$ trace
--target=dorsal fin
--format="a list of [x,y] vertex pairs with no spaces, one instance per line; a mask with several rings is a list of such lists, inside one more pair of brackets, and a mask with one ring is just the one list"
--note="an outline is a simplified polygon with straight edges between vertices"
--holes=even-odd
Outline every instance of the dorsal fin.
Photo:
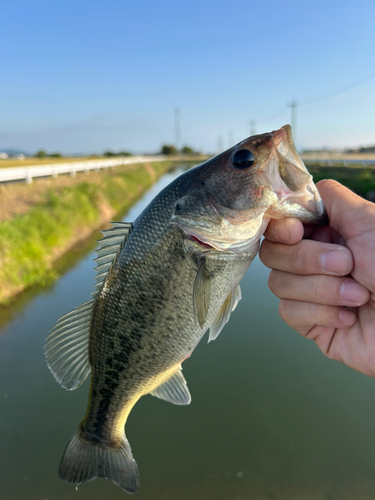
[[88,356],[89,332],[92,311],[94,299],[91,300],[79,306],[69,313],[59,319],[47,338],[45,345],[45,352],[47,363],[55,378],[66,390],[74,390],[82,384],[90,372],[90,368]]
[[152,391],[150,394],[159,398],[165,400],[174,404],[183,405],[190,404],[191,398],[189,390],[185,379],[182,373],[182,368],[180,364],[179,370],[175,373],[165,382]]
[[133,229],[132,223],[116,222],[112,222],[112,228],[102,231],[104,237],[98,241],[100,247],[96,250],[97,256],[94,262],[97,262],[96,270],[97,274],[95,278],[96,282],[95,291],[91,294],[94,298],[98,295],[99,291],[116,256],[121,251]]
[[48,365],[57,381],[66,389],[73,390],[81,385],[90,372],[89,357],[89,334],[92,312],[96,297],[115,258],[125,244],[133,228],[131,223],[114,222],[111,229],[103,231],[104,237],[99,243],[99,248],[96,252],[98,256],[96,260],[97,264],[96,289],[91,300],[79,306],[66,315],[59,319],[47,338],[45,346],[45,353]]
[[228,296],[224,302],[212,325],[211,324],[208,342],[216,339],[227,322],[229,321],[231,313],[236,307],[238,303],[241,298],[241,290],[239,284]]

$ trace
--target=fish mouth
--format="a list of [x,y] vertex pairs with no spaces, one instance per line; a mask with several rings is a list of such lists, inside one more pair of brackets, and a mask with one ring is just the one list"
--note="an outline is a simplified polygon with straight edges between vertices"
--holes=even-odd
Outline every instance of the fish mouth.
[[302,160],[297,151],[293,140],[291,127],[288,123],[278,130],[272,132],[272,140],[275,146],[281,155],[292,163],[294,163],[306,170]]
[[284,185],[288,189],[275,189],[279,202],[299,205],[319,221],[326,218],[326,212],[323,202],[310,174],[309,173],[296,149],[292,136],[292,131],[291,126],[287,124],[282,127],[278,130],[272,132],[272,141],[275,148],[279,166],[279,173]]

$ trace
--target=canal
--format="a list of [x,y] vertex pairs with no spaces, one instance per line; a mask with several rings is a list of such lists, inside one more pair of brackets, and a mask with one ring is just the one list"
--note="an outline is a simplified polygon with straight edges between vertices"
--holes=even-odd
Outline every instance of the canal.
[[[187,407],[175,406],[150,396],[143,397],[132,411],[127,424],[127,434],[140,470],[141,486],[135,497],[139,500],[364,500],[375,498],[375,381],[323,356],[313,342],[301,338],[279,319],[278,301],[267,288],[268,270],[256,258],[241,284],[243,298],[219,337],[208,345],[206,336],[190,359],[184,363],[184,373],[192,395],[192,404]],[[0,350],[0,500],[121,500],[128,495],[108,480],[96,480],[76,487],[59,480],[57,470],[63,451],[84,413],[87,401],[88,381],[76,391],[67,392],[57,384],[48,369],[43,354],[45,336],[58,318],[89,298],[94,285],[93,252],[89,251],[68,267],[55,285],[27,292],[27,300],[21,296],[16,304],[1,313]],[[165,175],[130,211],[123,220],[132,221],[160,189],[182,172],[178,170]]]

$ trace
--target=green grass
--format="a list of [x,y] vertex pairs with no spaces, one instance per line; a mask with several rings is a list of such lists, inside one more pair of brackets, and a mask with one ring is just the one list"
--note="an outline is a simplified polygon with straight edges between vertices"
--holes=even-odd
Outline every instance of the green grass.
[[313,176],[314,181],[316,184],[319,180],[326,179],[332,179],[336,180],[358,194],[366,198],[370,192],[375,190],[375,170],[371,169],[363,169],[347,167],[330,167],[308,166],[308,170]]
[[144,191],[151,186],[154,180],[170,168],[171,162],[152,163],[153,174],[141,163],[135,169],[103,176],[100,184],[84,182],[74,186],[61,188],[58,193],[51,188],[45,195],[42,201],[29,210],[26,214],[17,216],[0,224],[0,303],[6,303],[18,292],[31,285],[47,284],[58,276],[53,266],[54,260],[79,239],[79,234],[82,229],[95,229],[102,219],[101,208],[104,204],[117,211],[126,211]]

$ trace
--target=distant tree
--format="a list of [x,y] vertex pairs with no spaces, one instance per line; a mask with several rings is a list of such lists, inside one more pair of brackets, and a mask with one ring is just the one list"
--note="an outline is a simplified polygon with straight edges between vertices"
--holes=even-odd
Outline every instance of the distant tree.
[[174,155],[178,154],[178,152],[175,146],[171,145],[163,145],[161,149],[161,154],[166,155]]
[[132,153],[126,151],[122,151],[118,153],[118,156],[132,156]]
[[363,147],[359,148],[358,152],[363,153],[374,153],[375,151],[375,146],[370,146],[366,147]]
[[34,156],[38,158],[45,158],[47,155],[45,150],[39,150]]
[[184,146],[183,148],[182,146],[181,153],[187,155],[191,155],[196,154],[194,150],[190,147],[188,146]]
[[116,153],[115,153],[111,151],[107,151],[103,153],[103,156],[110,157],[116,156]]
[[49,157],[54,158],[61,158],[62,156],[62,154],[58,153],[52,153],[48,155]]

